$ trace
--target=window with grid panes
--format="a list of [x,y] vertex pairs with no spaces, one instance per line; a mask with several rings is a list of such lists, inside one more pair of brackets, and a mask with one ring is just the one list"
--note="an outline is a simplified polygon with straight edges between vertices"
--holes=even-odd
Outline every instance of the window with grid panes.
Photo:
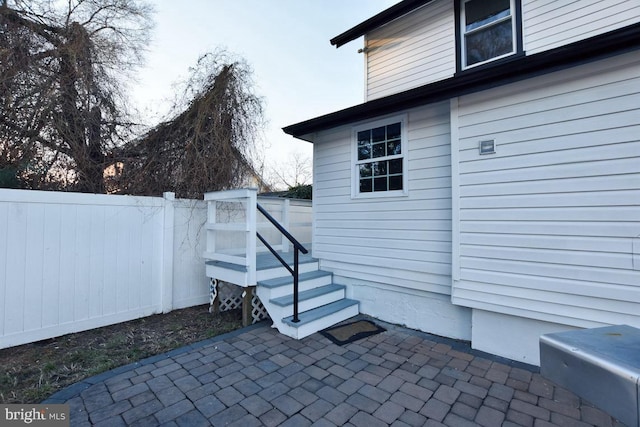
[[356,190],[359,195],[378,193],[404,192],[405,188],[404,172],[404,151],[402,133],[402,121],[394,121],[383,125],[357,129],[355,133],[356,137]]

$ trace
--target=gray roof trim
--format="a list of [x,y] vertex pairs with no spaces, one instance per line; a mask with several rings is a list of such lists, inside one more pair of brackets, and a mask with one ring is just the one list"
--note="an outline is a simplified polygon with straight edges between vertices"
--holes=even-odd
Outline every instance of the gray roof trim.
[[310,135],[316,132],[379,116],[398,112],[406,109],[437,102],[534,77],[640,49],[640,22],[619,29],[547,51],[528,56],[519,56],[494,63],[489,66],[463,71],[449,78],[351,107],[284,127],[284,132],[297,138],[308,140],[313,139]]

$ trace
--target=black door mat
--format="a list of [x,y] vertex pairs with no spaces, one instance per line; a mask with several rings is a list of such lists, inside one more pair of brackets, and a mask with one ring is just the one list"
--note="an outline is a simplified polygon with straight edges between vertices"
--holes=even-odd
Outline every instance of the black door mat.
[[337,345],[344,345],[385,331],[385,329],[368,320],[361,320],[350,323],[333,327],[320,331],[321,334]]

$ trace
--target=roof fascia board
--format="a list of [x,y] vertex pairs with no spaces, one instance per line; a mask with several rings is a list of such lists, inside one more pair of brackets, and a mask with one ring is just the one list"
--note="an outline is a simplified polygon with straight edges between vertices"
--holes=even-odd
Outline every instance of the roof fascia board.
[[383,11],[339,35],[331,39],[330,43],[338,48],[347,43],[354,40],[370,31],[382,26],[401,16],[402,16],[434,0],[405,0]]
[[425,105],[515,82],[635,50],[640,49],[640,22],[626,27],[547,51],[528,56],[523,56],[488,67],[473,69],[460,73],[450,78],[384,97],[282,128],[285,133],[301,139],[310,140],[313,133],[346,124],[418,106]]

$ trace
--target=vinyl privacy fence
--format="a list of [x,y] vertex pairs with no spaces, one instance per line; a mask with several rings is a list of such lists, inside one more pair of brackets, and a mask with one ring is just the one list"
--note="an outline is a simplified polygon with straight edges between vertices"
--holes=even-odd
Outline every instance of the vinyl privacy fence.
[[173,193],[165,193],[163,197],[140,197],[0,189],[0,348],[8,347],[111,324],[208,302],[208,286],[203,257],[205,240],[202,236],[207,213],[204,201],[175,200]]

